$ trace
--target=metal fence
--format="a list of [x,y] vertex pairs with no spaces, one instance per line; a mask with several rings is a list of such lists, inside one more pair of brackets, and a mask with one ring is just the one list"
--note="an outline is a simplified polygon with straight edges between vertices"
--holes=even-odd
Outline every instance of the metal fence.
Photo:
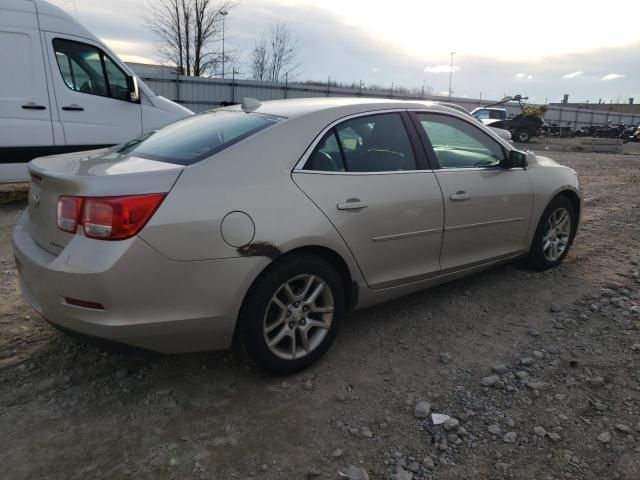
[[[338,87],[328,84],[323,86],[297,83],[277,83],[261,82],[231,78],[223,79],[213,78],[189,77],[163,74],[143,74],[142,78],[156,93],[185,106],[195,112],[199,112],[218,107],[224,102],[239,103],[245,96],[262,100],[272,100],[292,98],[359,96],[400,99],[427,100],[449,102],[447,96],[414,95],[386,90],[371,90],[364,88],[350,88]],[[585,126],[606,124],[609,120],[613,123],[623,122],[629,126],[640,120],[640,115],[572,107],[549,106],[544,118],[548,122],[556,122],[561,126],[571,126],[578,128]],[[450,101],[471,110],[482,105],[489,105],[492,101],[454,97]],[[504,106],[509,114],[519,114],[520,110],[519,104],[509,103]]]

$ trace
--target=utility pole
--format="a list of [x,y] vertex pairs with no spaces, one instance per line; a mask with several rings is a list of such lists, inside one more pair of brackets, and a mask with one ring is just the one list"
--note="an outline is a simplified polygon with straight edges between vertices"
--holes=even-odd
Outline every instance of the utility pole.
[[232,70],[232,96],[231,103],[234,104],[235,104],[235,92],[236,88],[235,83],[235,75],[240,72],[234,67]]
[[288,97],[288,75],[289,73],[288,70],[285,74],[285,83],[284,94],[284,98],[287,99]]
[[454,55],[457,53],[453,51],[450,52],[451,56],[450,69],[449,88],[449,95],[448,97],[450,102],[452,95],[452,81],[453,67]]
[[222,15],[222,77],[224,80],[225,74],[225,18],[228,14],[229,12],[227,10],[224,10],[220,11],[220,15]]

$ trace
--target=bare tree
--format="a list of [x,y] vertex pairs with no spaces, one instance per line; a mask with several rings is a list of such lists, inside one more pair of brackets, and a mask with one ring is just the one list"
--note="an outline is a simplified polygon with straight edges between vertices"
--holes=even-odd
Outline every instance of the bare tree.
[[251,55],[251,67],[252,75],[254,80],[275,82],[282,81],[285,76],[299,68],[301,64],[297,61],[299,46],[298,42],[291,33],[286,23],[275,23],[271,28],[267,38],[264,36],[257,41]]
[[270,41],[269,80],[276,82],[281,80],[285,70],[291,71],[299,66],[295,65],[298,47],[298,42],[291,34],[286,23],[278,23],[272,26],[270,33]]
[[234,0],[215,1],[211,0],[155,0],[148,5],[147,25],[158,37],[157,49],[164,60],[175,64],[181,74],[186,75],[201,76],[213,73],[218,65],[222,61],[221,54],[215,45],[221,40],[222,30],[223,12],[227,12],[237,4]]
[[251,55],[251,61],[250,65],[253,79],[257,81],[264,81],[266,80],[269,68],[268,47],[265,37],[256,42]]

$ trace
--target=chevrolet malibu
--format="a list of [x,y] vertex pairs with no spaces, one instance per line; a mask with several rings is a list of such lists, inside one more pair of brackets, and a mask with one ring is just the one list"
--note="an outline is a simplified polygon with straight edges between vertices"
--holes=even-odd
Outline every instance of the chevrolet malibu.
[[539,271],[556,266],[566,257],[575,236],[582,204],[577,174],[550,159],[518,150],[469,116],[442,105],[413,101],[325,98],[264,102],[248,99],[242,105],[210,111],[177,122],[131,142],[106,150],[40,158],[31,161],[29,204],[13,232],[13,243],[24,296],[39,314],[62,329],[169,353],[240,347],[258,366],[283,374],[307,367],[328,350],[346,313],[520,258]]

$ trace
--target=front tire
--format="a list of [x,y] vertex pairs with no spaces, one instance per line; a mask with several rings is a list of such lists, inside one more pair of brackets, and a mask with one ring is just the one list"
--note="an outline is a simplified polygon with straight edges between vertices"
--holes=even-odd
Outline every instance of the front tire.
[[239,316],[239,341],[251,360],[261,368],[276,374],[289,374],[306,368],[319,359],[330,347],[336,336],[345,313],[345,296],[342,278],[331,264],[318,256],[306,254],[294,254],[273,264],[256,280],[246,297]]
[[528,131],[523,129],[524,130],[519,130],[516,134],[516,140],[521,143],[528,143],[531,137],[529,132]]
[[558,196],[552,200],[543,213],[534,236],[528,258],[528,264],[533,268],[540,271],[555,267],[561,263],[568,253],[576,231],[577,218],[572,203],[564,196]]

